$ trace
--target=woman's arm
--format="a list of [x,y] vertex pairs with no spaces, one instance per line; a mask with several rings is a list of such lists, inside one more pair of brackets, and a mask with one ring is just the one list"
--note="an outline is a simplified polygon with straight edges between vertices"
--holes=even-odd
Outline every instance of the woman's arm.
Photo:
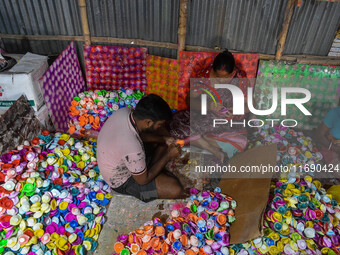
[[189,109],[200,111],[201,109],[201,101],[200,96],[194,97],[189,94],[191,93],[188,93],[186,97],[186,104]]
[[317,144],[322,146],[328,148],[330,144],[330,142],[327,137],[329,133],[330,129],[322,122],[316,130],[314,134],[314,137],[315,141]]

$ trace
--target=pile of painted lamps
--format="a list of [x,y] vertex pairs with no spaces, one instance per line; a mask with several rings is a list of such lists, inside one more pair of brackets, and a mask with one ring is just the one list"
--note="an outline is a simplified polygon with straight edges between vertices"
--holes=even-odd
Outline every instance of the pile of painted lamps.
[[83,134],[84,130],[94,130],[99,131],[104,124],[108,117],[113,113],[119,109],[125,107],[130,107],[134,108],[144,94],[143,92],[139,91],[134,91],[131,89],[121,89],[118,91],[108,91],[104,90],[86,91],[81,93],[72,100],[69,114],[71,118],[70,122],[68,123],[69,129],[69,133]]
[[97,242],[106,210],[106,206],[111,198],[109,186],[102,180],[96,162],[96,143],[92,140],[77,140],[66,134],[57,133],[53,135],[44,130],[39,136],[0,157],[0,204],[1,208],[0,215],[0,254],[10,255],[17,254],[41,255],[46,254],[83,254],[87,251],[94,251],[97,246]]
[[[264,233],[263,237],[255,239],[243,244],[229,246],[229,254],[268,254],[272,255],[279,254],[330,254],[340,254],[340,207],[334,199],[322,187],[321,182],[307,175],[304,176],[300,173],[293,172],[284,175],[281,179],[272,183],[271,193],[267,208],[264,217],[264,223],[263,227]],[[295,130],[282,127],[269,128],[268,126],[260,129],[252,139],[252,146],[258,146],[262,144],[278,143],[279,149],[282,144],[288,147],[287,151],[283,152],[278,149],[278,165],[287,165],[292,167],[297,164],[295,154],[289,153],[289,148],[295,148],[297,152],[306,151],[311,152],[312,156],[309,163],[316,162],[320,159],[316,148],[312,144],[312,140],[304,136],[302,132],[296,132]],[[308,164],[308,160],[304,159],[304,161],[297,163]]]
[[336,201],[331,196],[327,194],[318,180],[313,180],[311,176],[299,177],[289,177],[279,180],[275,184],[268,208],[265,214],[264,234],[264,238],[251,241],[261,254],[340,254],[340,227],[339,223],[340,217],[340,208]]
[[244,255],[251,254],[267,254],[271,255],[282,254],[294,255],[307,254],[330,254],[328,255],[340,254],[340,227],[339,223],[340,217],[340,208],[336,201],[321,188],[321,183],[317,180],[313,180],[311,176],[305,176],[304,178],[288,177],[280,180],[273,185],[271,195],[267,209],[264,215],[264,224],[263,226],[264,236],[239,245],[233,245],[229,247],[229,254],[240,254]]
[[314,164],[319,161],[323,158],[322,154],[318,151],[317,147],[314,146],[311,138],[306,136],[300,131],[296,131],[291,128],[280,126],[276,126],[272,127],[268,125],[265,125],[262,127],[252,135],[250,144],[250,148],[253,147],[275,143],[277,143],[278,148],[277,163],[279,165],[290,166],[294,166],[298,168],[303,165],[308,164]]
[[195,189],[191,189],[191,196],[185,208],[178,210],[173,210],[169,219],[164,223],[155,217],[154,221],[146,222],[143,226],[127,235],[119,235],[114,246],[115,254],[207,254],[227,254],[229,242],[229,228],[231,223],[235,221],[234,210],[236,206],[236,202],[232,198],[222,194],[220,188],[216,188],[214,192],[204,191],[200,193]]

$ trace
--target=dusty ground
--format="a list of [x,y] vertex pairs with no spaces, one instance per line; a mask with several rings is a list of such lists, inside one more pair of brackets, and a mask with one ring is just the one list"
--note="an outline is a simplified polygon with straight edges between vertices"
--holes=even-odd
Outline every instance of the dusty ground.
[[163,222],[168,219],[169,215],[174,204],[181,203],[181,200],[157,200],[147,203],[142,202],[135,198],[130,196],[122,195],[115,193],[112,198],[106,214],[106,221],[103,226],[98,242],[98,247],[93,254],[98,255],[110,255],[114,252],[113,247],[118,234],[128,234],[129,232],[138,228],[146,222],[151,220],[156,217],[161,218]]

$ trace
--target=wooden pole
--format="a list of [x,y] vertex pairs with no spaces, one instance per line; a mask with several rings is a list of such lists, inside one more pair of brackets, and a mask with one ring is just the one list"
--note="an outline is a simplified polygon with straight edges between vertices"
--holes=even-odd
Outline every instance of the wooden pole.
[[179,22],[178,31],[178,42],[177,59],[179,60],[180,53],[181,51],[185,50],[186,29],[187,19],[187,14],[188,0],[180,0]]
[[[111,38],[113,37],[91,37],[92,42],[110,43],[125,44],[129,44],[141,46],[148,46],[164,48],[173,49],[177,49],[178,45],[173,43],[159,42],[149,41],[137,39]],[[323,56],[303,55],[282,55],[281,60],[285,61],[289,61],[302,63],[309,64],[319,64],[340,65],[340,58],[338,57]],[[29,40],[50,40],[57,41],[55,40],[66,41],[84,41],[84,36],[69,36],[57,35],[53,36],[41,35],[20,35],[4,34],[0,34],[0,38],[5,39],[16,39],[20,40],[24,39]],[[186,45],[185,48],[189,51],[197,51],[216,52],[220,52],[221,50],[206,47]],[[276,55],[262,54],[258,54],[260,60],[274,60]],[[239,53],[241,52],[229,50],[234,53]]]
[[[165,48],[172,49],[177,49],[178,45],[174,43],[160,42],[143,40],[139,39],[127,39],[123,38],[103,37],[91,37],[91,42],[111,43],[122,44],[145,46]],[[0,32],[0,38],[6,39],[33,40],[50,40],[73,41],[85,41],[84,36],[75,36],[53,35],[54,36],[46,35],[21,35],[5,34],[1,34]]]
[[139,39],[128,39],[122,38],[102,37],[91,37],[92,42],[112,43],[123,44],[128,44],[133,46],[136,45],[145,46],[156,47],[172,49],[176,49],[178,48],[177,44],[173,43],[160,42],[143,40]]
[[282,56],[285,45],[286,40],[288,32],[289,26],[292,16],[296,0],[288,0],[284,16],[284,21],[282,27],[282,29],[279,35],[277,48],[276,55],[276,60],[280,60]]
[[0,38],[7,39],[27,40],[51,40],[70,41],[84,41],[84,37],[82,36],[73,36],[55,35],[23,35],[5,34],[0,34]]
[[91,38],[88,23],[87,13],[86,6],[86,0],[79,0],[79,5],[81,13],[81,20],[83,31],[84,40],[86,45],[91,45]]
[[[338,57],[323,56],[305,55],[282,55],[281,58],[282,61],[289,61],[302,63],[307,64],[313,64],[324,65],[322,64],[331,65],[340,65],[340,58]],[[186,45],[186,50],[191,51],[215,52],[220,52],[222,51],[218,49],[199,46],[196,46]],[[258,55],[260,60],[275,60],[277,56],[268,54],[263,54],[259,53]],[[242,53],[242,52],[230,50],[230,52],[235,53]]]

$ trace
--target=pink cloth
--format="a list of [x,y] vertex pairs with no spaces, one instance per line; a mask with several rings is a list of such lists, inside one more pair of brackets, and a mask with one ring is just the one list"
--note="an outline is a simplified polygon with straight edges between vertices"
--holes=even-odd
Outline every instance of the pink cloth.
[[131,108],[122,108],[110,116],[110,118],[106,121],[99,134],[97,144],[97,160],[100,171],[104,179],[112,188],[116,188],[125,183],[132,174],[136,175],[144,173],[146,169],[145,154],[142,141],[130,119],[131,112]]
[[212,133],[207,135],[208,137],[221,142],[228,143],[234,146],[237,150],[241,152],[245,150],[248,141],[247,138],[247,132],[245,131],[236,131],[234,132],[226,132],[218,134],[214,134]]

